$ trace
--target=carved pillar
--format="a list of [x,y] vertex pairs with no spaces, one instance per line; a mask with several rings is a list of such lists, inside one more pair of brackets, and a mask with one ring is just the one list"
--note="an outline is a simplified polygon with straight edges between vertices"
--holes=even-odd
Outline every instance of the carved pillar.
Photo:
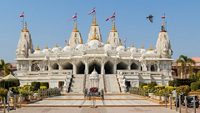
[[76,74],[76,68],[77,68],[75,64],[73,64],[73,74]]
[[52,69],[50,61],[48,61],[48,70],[51,71]]
[[159,73],[160,69],[160,61],[158,61],[157,64],[157,70]]
[[85,62],[85,74],[88,74],[89,73],[88,68],[88,62]]
[[113,68],[114,72],[112,73],[116,74],[117,72],[117,65],[115,61],[114,64]]
[[104,63],[102,61],[101,66],[101,74],[104,74]]
[[30,60],[29,63],[29,71],[31,71],[32,64]]

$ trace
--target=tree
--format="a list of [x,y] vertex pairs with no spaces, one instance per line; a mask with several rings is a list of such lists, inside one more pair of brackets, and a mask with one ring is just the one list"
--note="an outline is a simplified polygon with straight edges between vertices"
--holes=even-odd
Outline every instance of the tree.
[[180,68],[178,72],[180,73],[177,75],[181,75],[181,78],[187,78],[187,74],[186,76],[187,72],[187,68],[188,66],[189,74],[192,74],[193,72],[193,67],[192,67],[195,63],[195,61],[188,57],[184,55],[180,55],[178,59],[176,61],[178,69],[177,67],[178,70],[180,64]]
[[11,70],[11,68],[10,70],[11,64],[9,63],[5,63],[5,62],[2,58],[0,61],[0,71],[4,72],[3,73],[3,76],[5,76],[9,74],[10,74]]

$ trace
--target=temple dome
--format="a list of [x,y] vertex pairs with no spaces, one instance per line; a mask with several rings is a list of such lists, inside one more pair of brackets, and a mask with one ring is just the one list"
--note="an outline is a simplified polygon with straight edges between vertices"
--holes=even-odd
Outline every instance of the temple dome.
[[41,54],[43,52],[39,49],[35,49],[34,54]]
[[116,50],[116,51],[120,52],[118,51],[124,51],[125,49],[125,47],[121,45],[117,47]]
[[85,45],[83,44],[79,44],[76,46],[76,50],[85,51]]
[[56,46],[52,48],[52,52],[57,53],[61,51],[61,48],[58,46]]
[[137,52],[137,48],[135,47],[131,47],[130,50],[131,53],[136,53]]
[[48,48],[46,48],[42,50],[43,53],[48,54],[52,51]]
[[89,48],[94,49],[96,49],[102,46],[104,44],[102,43],[98,40],[92,40],[88,42],[88,44]]
[[112,49],[112,45],[110,44],[105,44],[104,46],[104,50],[107,51],[113,50]]
[[68,45],[66,45],[63,49],[64,53],[65,52],[71,51],[71,47]]

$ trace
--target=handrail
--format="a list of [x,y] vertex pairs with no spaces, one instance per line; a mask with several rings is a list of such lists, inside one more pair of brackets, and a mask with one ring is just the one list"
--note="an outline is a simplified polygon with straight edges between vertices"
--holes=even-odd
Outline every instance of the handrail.
[[104,92],[107,92],[106,86],[105,75],[106,74],[102,74],[103,78],[104,88]]
[[83,93],[85,90],[86,85],[85,87],[86,84],[86,76],[88,75],[84,74],[84,78],[83,85]]

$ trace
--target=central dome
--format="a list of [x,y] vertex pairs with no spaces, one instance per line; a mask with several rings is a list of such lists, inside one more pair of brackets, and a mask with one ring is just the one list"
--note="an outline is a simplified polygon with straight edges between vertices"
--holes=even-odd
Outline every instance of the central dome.
[[98,40],[92,40],[88,42],[88,44],[89,48],[94,49],[96,49],[102,46],[104,44]]

